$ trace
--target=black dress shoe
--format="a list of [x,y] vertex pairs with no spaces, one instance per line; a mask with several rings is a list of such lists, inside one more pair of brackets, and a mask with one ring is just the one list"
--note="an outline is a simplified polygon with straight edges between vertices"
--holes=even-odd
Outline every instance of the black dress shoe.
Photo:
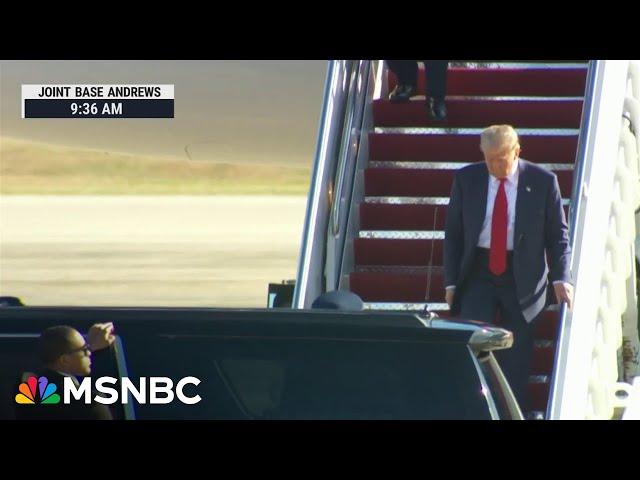
[[428,104],[428,108],[429,116],[433,119],[437,121],[442,121],[446,120],[447,116],[447,111],[444,99],[429,98],[427,102]]
[[389,96],[389,100],[394,103],[407,102],[414,93],[415,91],[415,87],[411,85],[404,85],[398,84],[394,89]]

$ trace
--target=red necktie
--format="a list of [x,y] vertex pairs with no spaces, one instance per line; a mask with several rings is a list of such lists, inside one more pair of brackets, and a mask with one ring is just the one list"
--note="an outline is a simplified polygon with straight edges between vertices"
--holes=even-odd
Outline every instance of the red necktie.
[[490,249],[489,270],[496,275],[501,275],[506,270],[507,248],[508,204],[504,184],[506,179],[501,179],[497,194],[495,200],[492,218],[491,240]]

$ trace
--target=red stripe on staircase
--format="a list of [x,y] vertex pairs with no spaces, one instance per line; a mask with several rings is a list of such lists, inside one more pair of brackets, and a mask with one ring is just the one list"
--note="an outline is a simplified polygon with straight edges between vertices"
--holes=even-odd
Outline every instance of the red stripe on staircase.
[[[433,266],[443,266],[443,240],[411,240],[377,239],[355,238],[354,243],[355,264],[359,266],[375,265],[396,266],[428,266],[431,259]],[[433,259],[430,253],[433,247]]]
[[[587,68],[556,69],[516,69],[510,68],[492,69],[453,68],[449,67],[447,82],[447,95],[488,96],[584,96]],[[424,69],[420,63],[417,94],[425,95],[425,74]],[[389,71],[389,92],[395,87],[396,83],[395,75]]]
[[555,344],[547,347],[538,346],[534,348],[534,353],[532,361],[531,375],[546,375],[551,376],[553,369],[553,365],[555,353]]
[[[351,272],[350,277],[350,290],[358,295],[366,302],[424,302],[427,285],[427,274],[408,274],[385,272]],[[444,302],[443,274],[439,272],[434,272],[431,278],[431,291],[427,301],[434,302]]]
[[425,101],[413,101],[402,104],[395,104],[385,100],[379,100],[373,103],[374,124],[378,127],[441,127],[445,125],[450,128],[483,128],[492,124],[510,124],[516,128],[579,128],[583,102],[579,100],[545,101],[520,101],[516,100],[502,101],[471,99],[448,99],[446,103],[448,112],[448,118],[445,124],[428,118]]
[[[403,169],[371,168],[365,170],[365,196],[406,196],[419,197],[426,196],[449,197],[452,183],[455,174],[455,170]],[[563,198],[571,196],[573,171],[559,171],[556,173]]]
[[535,338],[541,340],[555,340],[557,335],[557,331],[559,323],[559,315],[557,311],[548,310],[542,313],[540,317],[536,321],[534,326],[535,332]]
[[[360,203],[360,230],[379,230],[384,231],[395,230],[399,231],[406,230],[416,230],[420,231],[437,230],[444,230],[448,205],[395,204]],[[568,206],[564,206],[565,217],[568,217]]]
[[[369,133],[369,161],[413,161],[436,162],[468,162],[483,161],[483,157],[479,147],[480,135],[435,134],[413,135],[390,133],[381,134]],[[542,136],[520,135],[520,141],[522,149],[521,156],[527,160],[537,163],[552,163],[573,164],[575,160],[578,136]]]
[[549,399],[550,385],[547,383],[529,383],[528,388],[529,398],[531,410],[536,411],[540,411],[545,412],[547,407],[548,397]]
[[447,205],[404,205],[382,204],[372,204],[362,203],[360,206],[360,230],[443,230],[445,223]]

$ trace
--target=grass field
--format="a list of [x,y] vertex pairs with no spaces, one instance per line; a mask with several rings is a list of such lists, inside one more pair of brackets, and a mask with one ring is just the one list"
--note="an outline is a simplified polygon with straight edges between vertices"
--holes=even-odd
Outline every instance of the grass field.
[[8,195],[33,194],[52,195],[219,195],[305,195],[309,189],[310,168],[296,168],[283,166],[210,163],[177,159],[144,157],[43,144],[4,137],[0,137],[0,194]]

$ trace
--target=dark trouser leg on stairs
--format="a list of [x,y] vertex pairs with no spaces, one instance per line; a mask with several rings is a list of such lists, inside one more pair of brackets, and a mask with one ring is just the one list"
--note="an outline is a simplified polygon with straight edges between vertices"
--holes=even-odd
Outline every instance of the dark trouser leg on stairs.
[[508,256],[507,269],[503,274],[496,276],[489,271],[489,255],[487,249],[478,249],[474,266],[465,285],[460,290],[460,318],[467,320],[474,320],[490,323],[495,323],[497,310],[500,310],[502,321],[500,326],[512,332],[514,336],[513,346],[509,349],[498,351],[494,353],[524,413],[529,409],[528,393],[528,383],[531,360],[533,352],[533,330],[531,325],[526,322],[523,315],[517,298],[512,268],[512,256]]
[[495,355],[509,382],[521,408],[524,414],[530,409],[528,390],[529,377],[534,344],[532,324],[527,323],[524,317],[516,295],[515,283],[511,282],[498,289],[499,301],[502,320],[502,327],[513,332],[514,342],[510,349],[496,351]]
[[426,93],[427,97],[432,97],[441,100],[445,98],[446,94],[446,87],[448,67],[448,60],[424,60],[427,88]]
[[407,85],[417,87],[417,61],[413,60],[386,60],[388,66],[398,78],[398,82],[403,85]]

